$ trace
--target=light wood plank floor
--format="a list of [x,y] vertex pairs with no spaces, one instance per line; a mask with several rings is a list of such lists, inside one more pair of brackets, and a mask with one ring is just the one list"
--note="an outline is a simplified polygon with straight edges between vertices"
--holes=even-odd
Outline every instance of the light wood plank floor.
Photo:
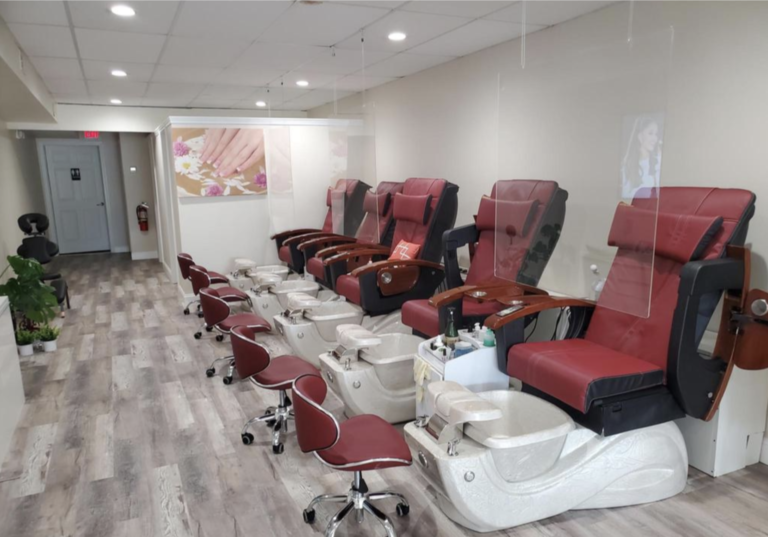
[[[224,387],[220,378],[206,379],[204,371],[213,357],[227,354],[229,343],[192,339],[199,320],[181,315],[182,304],[156,261],[131,262],[127,255],[94,255],[61,258],[61,268],[71,287],[73,309],[67,315],[57,353],[36,355],[21,362],[27,399],[24,413],[0,472],[0,536],[7,537],[181,537],[304,536],[321,534],[333,507],[320,505],[314,526],[304,525],[300,512],[315,494],[346,492],[351,476],[327,469],[297,449],[294,434],[289,435],[283,456],[272,455],[267,430],[257,426],[255,445],[243,446],[239,432],[244,421],[277,401],[274,392],[260,392],[247,382]],[[621,509],[573,512],[508,531],[502,535],[647,536],[732,536],[768,534],[768,466],[758,465],[716,481],[692,469],[686,492],[665,502]],[[472,534],[449,521],[434,504],[434,494],[413,467],[366,474],[371,490],[394,489],[407,494],[412,506],[409,518],[394,517],[394,502],[380,506],[391,515],[401,536],[444,537]],[[384,535],[379,525],[367,519],[361,526],[348,519],[337,534],[341,536]],[[326,406],[339,414],[340,403],[331,396]],[[280,341],[267,340],[277,350]]]

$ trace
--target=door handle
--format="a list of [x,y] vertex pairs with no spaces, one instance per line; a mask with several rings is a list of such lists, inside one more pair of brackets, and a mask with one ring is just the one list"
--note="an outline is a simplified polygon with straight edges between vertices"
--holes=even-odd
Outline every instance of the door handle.
[[96,205],[98,206],[105,206],[105,202],[101,202]]

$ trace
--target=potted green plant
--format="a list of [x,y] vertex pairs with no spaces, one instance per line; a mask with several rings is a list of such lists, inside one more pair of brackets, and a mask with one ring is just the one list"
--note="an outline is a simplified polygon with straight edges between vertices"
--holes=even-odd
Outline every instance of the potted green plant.
[[60,334],[61,330],[60,328],[46,324],[37,331],[37,335],[42,343],[43,349],[46,352],[53,352],[57,350],[57,339]]
[[36,337],[36,333],[23,329],[16,329],[15,335],[19,356],[29,356],[33,354],[34,348],[33,344]]
[[9,301],[16,328],[31,331],[35,331],[38,325],[46,323],[54,318],[56,314],[57,301],[52,287],[41,281],[44,271],[42,265],[34,259],[25,259],[18,256],[7,256],[9,265],[0,275],[0,280],[10,267],[15,275],[0,286],[0,296],[7,296]]

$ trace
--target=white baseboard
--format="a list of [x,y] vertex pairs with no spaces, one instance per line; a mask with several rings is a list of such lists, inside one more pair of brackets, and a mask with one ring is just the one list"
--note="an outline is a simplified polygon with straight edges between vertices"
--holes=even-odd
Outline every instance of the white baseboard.
[[146,251],[142,252],[131,252],[131,256],[132,260],[138,260],[157,259],[159,256],[158,251]]
[[760,462],[768,465],[768,437],[764,437],[763,439],[761,451],[760,456]]
[[128,246],[116,246],[118,247],[114,247],[111,249],[111,253],[126,253],[130,252],[130,247]]

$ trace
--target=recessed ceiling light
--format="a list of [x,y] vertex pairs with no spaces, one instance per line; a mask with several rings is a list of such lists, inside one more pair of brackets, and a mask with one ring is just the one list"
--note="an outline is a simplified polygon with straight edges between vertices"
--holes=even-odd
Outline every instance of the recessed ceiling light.
[[402,41],[406,39],[406,34],[402,32],[397,31],[389,34],[388,37],[389,40],[399,42],[397,41]]
[[256,101],[256,103],[255,103],[257,107],[265,107],[267,102],[259,100],[261,101]]
[[296,85],[301,87],[305,87],[309,85],[309,82],[305,80],[298,80],[296,83]]
[[122,104],[122,101],[119,99],[112,99],[110,100],[111,104],[115,104],[117,105]]
[[126,77],[127,75],[128,74],[124,71],[119,69],[115,69],[111,71],[112,76],[119,77]]
[[110,8],[110,11],[115,15],[123,17],[131,17],[135,15],[135,10],[127,5],[115,5]]

